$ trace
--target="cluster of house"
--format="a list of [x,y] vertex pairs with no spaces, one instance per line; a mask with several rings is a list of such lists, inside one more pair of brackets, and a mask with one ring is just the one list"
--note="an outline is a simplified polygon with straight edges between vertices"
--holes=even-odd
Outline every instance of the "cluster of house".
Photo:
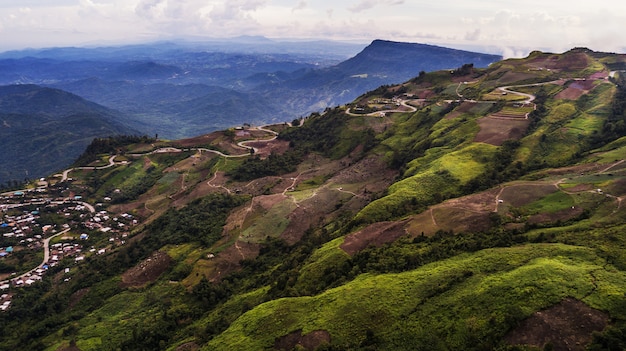
[[[0,222],[0,231],[4,239],[18,239],[17,243],[21,246],[25,246],[31,249],[37,249],[41,247],[42,232],[44,231],[36,221],[40,218],[39,211],[24,211],[19,215],[4,215]],[[8,247],[3,250],[4,254],[0,250],[0,258],[7,256],[13,252],[13,247]]]
[[10,307],[11,303],[11,299],[12,295],[7,293],[2,293],[4,294],[0,295],[0,311],[5,311]]
[[[0,196],[0,246],[4,242],[6,246],[0,248],[0,260],[7,259],[16,251],[27,250],[40,250],[47,245],[45,238],[60,236],[54,243],[49,245],[47,259],[35,269],[23,274],[13,273],[0,283],[0,291],[2,295],[0,302],[0,311],[6,311],[11,304],[11,298],[18,291],[14,288],[26,287],[42,280],[47,270],[60,264],[65,258],[73,258],[73,263],[79,263],[90,255],[100,255],[106,253],[112,247],[125,244],[129,228],[137,224],[137,220],[130,214],[113,215],[103,210],[98,212],[95,207],[82,201],[78,195],[67,198],[37,198],[37,192],[17,192],[8,196]],[[56,218],[65,218],[64,224],[52,224],[42,223],[40,212],[53,213]],[[98,247],[92,246],[88,250],[83,248],[88,242]],[[65,281],[71,280],[71,275],[66,275]],[[64,267],[65,273],[69,273],[69,267]],[[87,232],[77,236],[76,232]]]

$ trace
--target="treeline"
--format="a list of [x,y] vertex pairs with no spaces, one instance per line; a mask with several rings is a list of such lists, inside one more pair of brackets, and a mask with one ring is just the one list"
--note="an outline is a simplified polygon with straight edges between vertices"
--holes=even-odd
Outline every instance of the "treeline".
[[315,151],[327,156],[331,156],[333,148],[339,143],[341,132],[346,123],[346,115],[339,109],[328,109],[324,115],[315,114],[308,118],[306,122],[300,127],[287,129],[279,135],[279,139],[289,141],[292,147],[306,152]]
[[227,173],[230,178],[236,181],[248,181],[262,177],[279,175],[295,171],[297,167],[302,161],[305,153],[299,149],[291,149],[282,154],[271,153],[267,158],[261,159],[259,154],[245,160],[241,165]]
[[112,136],[104,138],[94,138],[90,144],[74,163],[74,166],[84,166],[98,159],[98,155],[105,154],[123,153],[126,149],[126,146],[130,144],[141,143],[151,143],[157,140],[145,135],[141,136],[133,135],[119,135],[117,136]]
[[239,166],[227,174],[232,179],[238,181],[246,181],[267,176],[274,176],[294,172],[307,154],[314,152],[333,159],[338,159],[347,155],[359,145],[363,145],[362,154],[364,154],[378,144],[375,133],[372,129],[352,130],[346,128],[347,117],[342,109],[328,109],[324,115],[313,113],[301,127],[287,129],[278,136],[279,139],[289,141],[290,149],[282,154],[273,153],[264,160],[257,155],[246,160]]

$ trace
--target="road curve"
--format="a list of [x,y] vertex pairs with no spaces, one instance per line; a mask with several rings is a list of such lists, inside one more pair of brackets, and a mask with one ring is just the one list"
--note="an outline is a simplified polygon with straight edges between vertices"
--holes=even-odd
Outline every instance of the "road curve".
[[44,248],[44,257],[42,262],[36,267],[20,275],[4,281],[0,281],[0,284],[8,283],[12,280],[17,280],[25,278],[27,276],[29,276],[38,269],[42,268],[48,261],[50,257],[49,243],[51,239],[64,234],[72,230],[69,228],[47,238],[43,240]]
[[62,176],[61,182],[65,182],[68,178],[68,176],[71,171],[83,169],[81,170],[97,170],[109,168],[115,165],[114,159],[115,159],[117,155],[113,155],[109,158],[109,162],[108,164],[104,166],[92,167],[82,167],[70,168],[63,171]]

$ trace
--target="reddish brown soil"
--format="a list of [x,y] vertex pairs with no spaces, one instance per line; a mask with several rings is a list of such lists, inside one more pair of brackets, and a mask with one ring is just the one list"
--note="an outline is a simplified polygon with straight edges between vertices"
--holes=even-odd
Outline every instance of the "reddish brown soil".
[[351,234],[346,237],[343,244],[339,247],[351,256],[371,245],[378,247],[386,243],[394,241],[402,236],[407,234],[405,227],[408,221],[402,221],[398,222],[381,222],[370,225],[359,231]]
[[512,185],[505,188],[502,192],[500,197],[504,202],[505,204],[509,204],[516,207],[520,207],[542,198],[557,191],[557,189],[554,185],[537,183],[526,184]]
[[450,113],[445,116],[445,119],[452,119],[461,116],[462,114],[467,112],[471,110],[477,103],[471,102],[463,102],[461,105],[456,108]]
[[419,99],[428,99],[433,97],[437,95],[436,93],[431,90],[425,90],[417,92],[417,95]]
[[240,262],[244,259],[252,259],[258,256],[260,247],[260,245],[252,243],[237,241],[236,243],[230,246],[218,254],[214,260],[216,260],[216,268],[207,279],[213,282],[219,281],[224,277],[233,272],[239,270],[241,266]]
[[619,179],[615,181],[610,183],[605,189],[607,192],[615,196],[621,196],[626,195],[626,179]]
[[595,173],[606,167],[606,165],[601,165],[595,163],[585,164],[568,167],[566,167],[555,169],[550,169],[538,174],[547,176],[552,175],[556,175],[579,174],[590,174]]
[[193,342],[189,342],[181,345],[176,348],[176,351],[195,351],[200,350],[200,346],[197,344]]
[[589,63],[589,58],[585,53],[580,52],[576,53],[567,53],[563,55],[541,55],[532,60],[529,65],[533,67],[555,70],[574,71],[583,69],[587,67]]
[[279,154],[283,153],[289,149],[289,142],[282,140],[274,140],[269,142],[259,141],[252,142],[246,143],[246,147],[247,146],[253,147],[257,149],[256,155],[260,155],[262,158],[268,156],[272,153]]
[[151,256],[132,268],[131,268],[122,274],[122,281],[119,285],[124,288],[129,287],[137,288],[142,287],[158,279],[160,275],[168,269],[172,259],[164,252],[156,251]]
[[583,208],[579,207],[572,208],[565,209],[552,213],[542,213],[535,215],[531,216],[527,221],[531,224],[548,224],[555,223],[558,221],[564,222],[577,217],[583,213]]
[[62,346],[56,349],[58,350],[55,351],[83,351],[75,345],[70,345],[66,347]]
[[432,236],[439,230],[451,231],[455,233],[483,231],[489,228],[491,224],[489,217],[495,208],[495,199],[500,189],[494,188],[483,192],[462,197],[448,200],[420,214],[411,217],[407,230],[412,237],[420,236],[422,233],[426,236]]
[[573,193],[587,191],[594,189],[594,188],[593,184],[578,184],[576,186],[564,189],[565,192],[569,193]]
[[571,298],[567,298],[554,306],[542,311],[538,311],[505,336],[505,341],[510,345],[529,345],[541,348],[550,343],[555,351],[582,351],[592,341],[592,332],[603,330],[607,325],[609,319],[607,314],[589,307],[581,301]]
[[314,331],[302,336],[302,330],[298,330],[284,336],[280,337],[275,340],[274,347],[275,350],[297,350],[301,349],[308,350],[314,350],[324,344],[329,344],[331,339],[330,334],[326,331],[322,330]]
[[572,83],[564,90],[557,94],[555,98],[560,99],[576,100],[583,95],[591,91],[595,86],[593,80],[588,80],[584,81],[576,81]]
[[480,127],[480,131],[477,134],[474,140],[476,142],[481,142],[497,146],[501,146],[504,141],[512,139],[517,140],[523,136],[528,126],[529,122],[528,120],[521,118],[516,118],[506,119],[490,117],[483,117],[477,121]]
[[78,290],[71,295],[69,301],[69,307],[70,309],[74,307],[90,290],[90,288],[84,288]]

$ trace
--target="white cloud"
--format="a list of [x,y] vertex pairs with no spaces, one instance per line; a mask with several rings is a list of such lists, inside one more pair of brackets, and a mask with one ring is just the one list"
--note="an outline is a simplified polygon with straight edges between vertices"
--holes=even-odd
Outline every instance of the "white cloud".
[[351,12],[359,12],[363,11],[368,10],[376,6],[382,6],[386,7],[400,5],[404,4],[404,0],[378,0],[380,1],[372,0],[360,0],[360,2],[353,6],[348,8]]
[[301,0],[294,8],[293,6],[292,12],[294,12],[300,10],[306,9],[308,6],[308,5],[307,1]]
[[455,46],[471,45],[494,48],[504,45],[517,49],[505,49],[513,55],[519,53],[522,48],[547,48],[553,51],[567,50],[573,45],[587,46],[596,50],[623,50],[622,33],[626,32],[626,2],[591,2],[580,0],[529,0],[522,2],[512,0],[459,2],[455,0],[440,0],[428,2],[413,0],[353,0],[342,3],[334,0],[62,0],[0,0],[0,29],[2,33],[0,49],[30,46],[75,45],[85,42],[143,40],[190,36],[223,37],[242,35],[264,35],[270,37],[297,37],[372,40],[377,38]]

